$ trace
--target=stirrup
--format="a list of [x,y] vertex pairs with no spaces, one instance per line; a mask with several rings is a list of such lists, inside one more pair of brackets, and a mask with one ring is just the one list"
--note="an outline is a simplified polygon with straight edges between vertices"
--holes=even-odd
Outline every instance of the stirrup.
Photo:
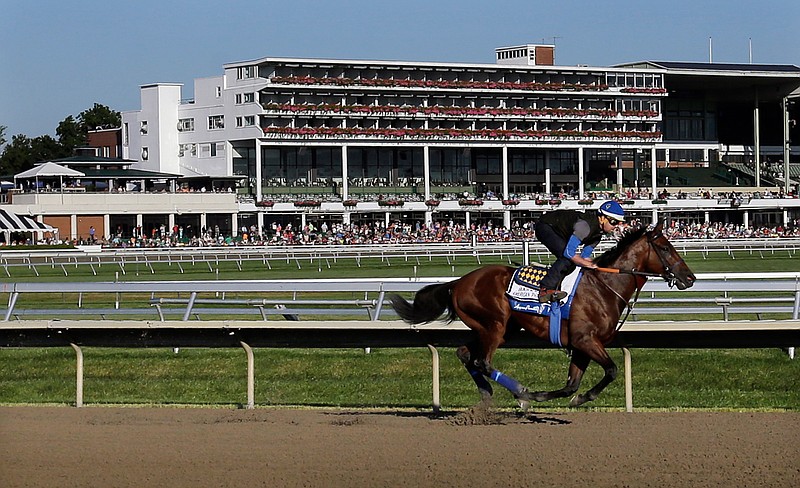
[[558,290],[542,289],[539,294],[539,302],[544,303],[551,302],[557,302],[566,297],[567,293],[563,291]]

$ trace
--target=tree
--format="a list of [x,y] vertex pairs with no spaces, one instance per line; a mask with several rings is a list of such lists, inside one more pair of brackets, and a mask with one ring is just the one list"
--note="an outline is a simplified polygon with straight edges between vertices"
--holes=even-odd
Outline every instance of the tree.
[[31,139],[24,135],[20,134],[14,136],[9,144],[6,145],[0,157],[0,174],[6,176],[11,176],[31,168],[38,162],[61,158],[69,154],[60,143],[50,136],[46,135]]
[[61,121],[56,129],[56,133],[59,137],[58,142],[64,147],[69,149],[70,154],[74,148],[86,146],[88,142],[87,137],[87,133],[84,127],[70,115],[62,121]]
[[56,128],[57,140],[47,134],[33,139],[21,134],[13,136],[12,140],[9,144],[5,137],[6,126],[0,126],[0,147],[2,151],[0,155],[0,174],[9,176],[31,168],[38,162],[67,157],[73,154],[75,148],[84,147],[88,144],[88,130],[105,129],[121,127],[121,113],[112,110],[106,106],[95,103],[92,108],[83,111],[76,117],[70,115],[60,122]]
[[68,151],[70,155],[76,147],[85,147],[88,143],[88,132],[92,130],[117,128],[121,126],[121,117],[120,113],[112,110],[107,106],[95,103],[92,108],[85,110],[78,115],[77,119],[71,115],[60,122],[55,132],[59,137],[59,141]]
[[121,127],[121,117],[120,113],[112,110],[107,106],[95,103],[93,107],[80,113],[78,117],[83,129],[87,132],[91,130],[102,129],[111,129]]

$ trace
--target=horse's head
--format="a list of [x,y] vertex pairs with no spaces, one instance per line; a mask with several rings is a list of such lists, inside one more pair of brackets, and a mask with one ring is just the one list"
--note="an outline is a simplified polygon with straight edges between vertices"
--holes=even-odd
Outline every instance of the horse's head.
[[659,221],[653,229],[646,232],[645,235],[650,250],[647,257],[647,266],[651,272],[660,274],[668,283],[670,287],[675,286],[681,291],[692,286],[696,280],[695,276],[683,259],[663,234],[663,221]]

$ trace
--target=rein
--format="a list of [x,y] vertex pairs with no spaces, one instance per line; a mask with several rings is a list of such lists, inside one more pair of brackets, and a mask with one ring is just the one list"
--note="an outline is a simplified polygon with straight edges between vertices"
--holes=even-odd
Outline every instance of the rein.
[[[670,268],[656,248],[654,242],[648,234],[648,252],[655,251],[664,269],[664,273],[656,273],[640,271],[635,269],[626,269],[599,267],[594,268],[596,271],[617,274],[625,274],[633,276],[655,277],[659,277],[665,280],[671,287],[674,281],[674,276],[671,272]],[[638,301],[640,293],[643,288],[644,282],[641,287],[636,286],[636,292],[633,298],[632,302],[624,299],[620,294],[606,283],[601,280],[600,282],[616,295],[625,305],[627,309],[624,317],[621,317],[615,329],[619,331],[632,312],[634,307]]]
[[598,267],[593,269],[597,271],[618,274],[626,274],[642,276],[653,277],[663,277],[662,274],[647,272],[639,271],[635,269],[628,270],[615,268]]

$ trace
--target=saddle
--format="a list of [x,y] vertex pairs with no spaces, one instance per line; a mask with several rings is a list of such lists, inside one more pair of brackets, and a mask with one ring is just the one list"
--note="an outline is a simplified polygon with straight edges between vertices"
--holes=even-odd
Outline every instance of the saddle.
[[559,347],[563,347],[560,340],[561,321],[569,319],[569,312],[574,294],[582,275],[582,268],[577,268],[561,282],[561,290],[566,292],[567,296],[559,302],[553,303],[539,303],[538,298],[541,279],[545,276],[549,267],[539,264],[520,267],[516,269],[506,291],[509,304],[514,311],[550,317],[549,337],[551,342]]

